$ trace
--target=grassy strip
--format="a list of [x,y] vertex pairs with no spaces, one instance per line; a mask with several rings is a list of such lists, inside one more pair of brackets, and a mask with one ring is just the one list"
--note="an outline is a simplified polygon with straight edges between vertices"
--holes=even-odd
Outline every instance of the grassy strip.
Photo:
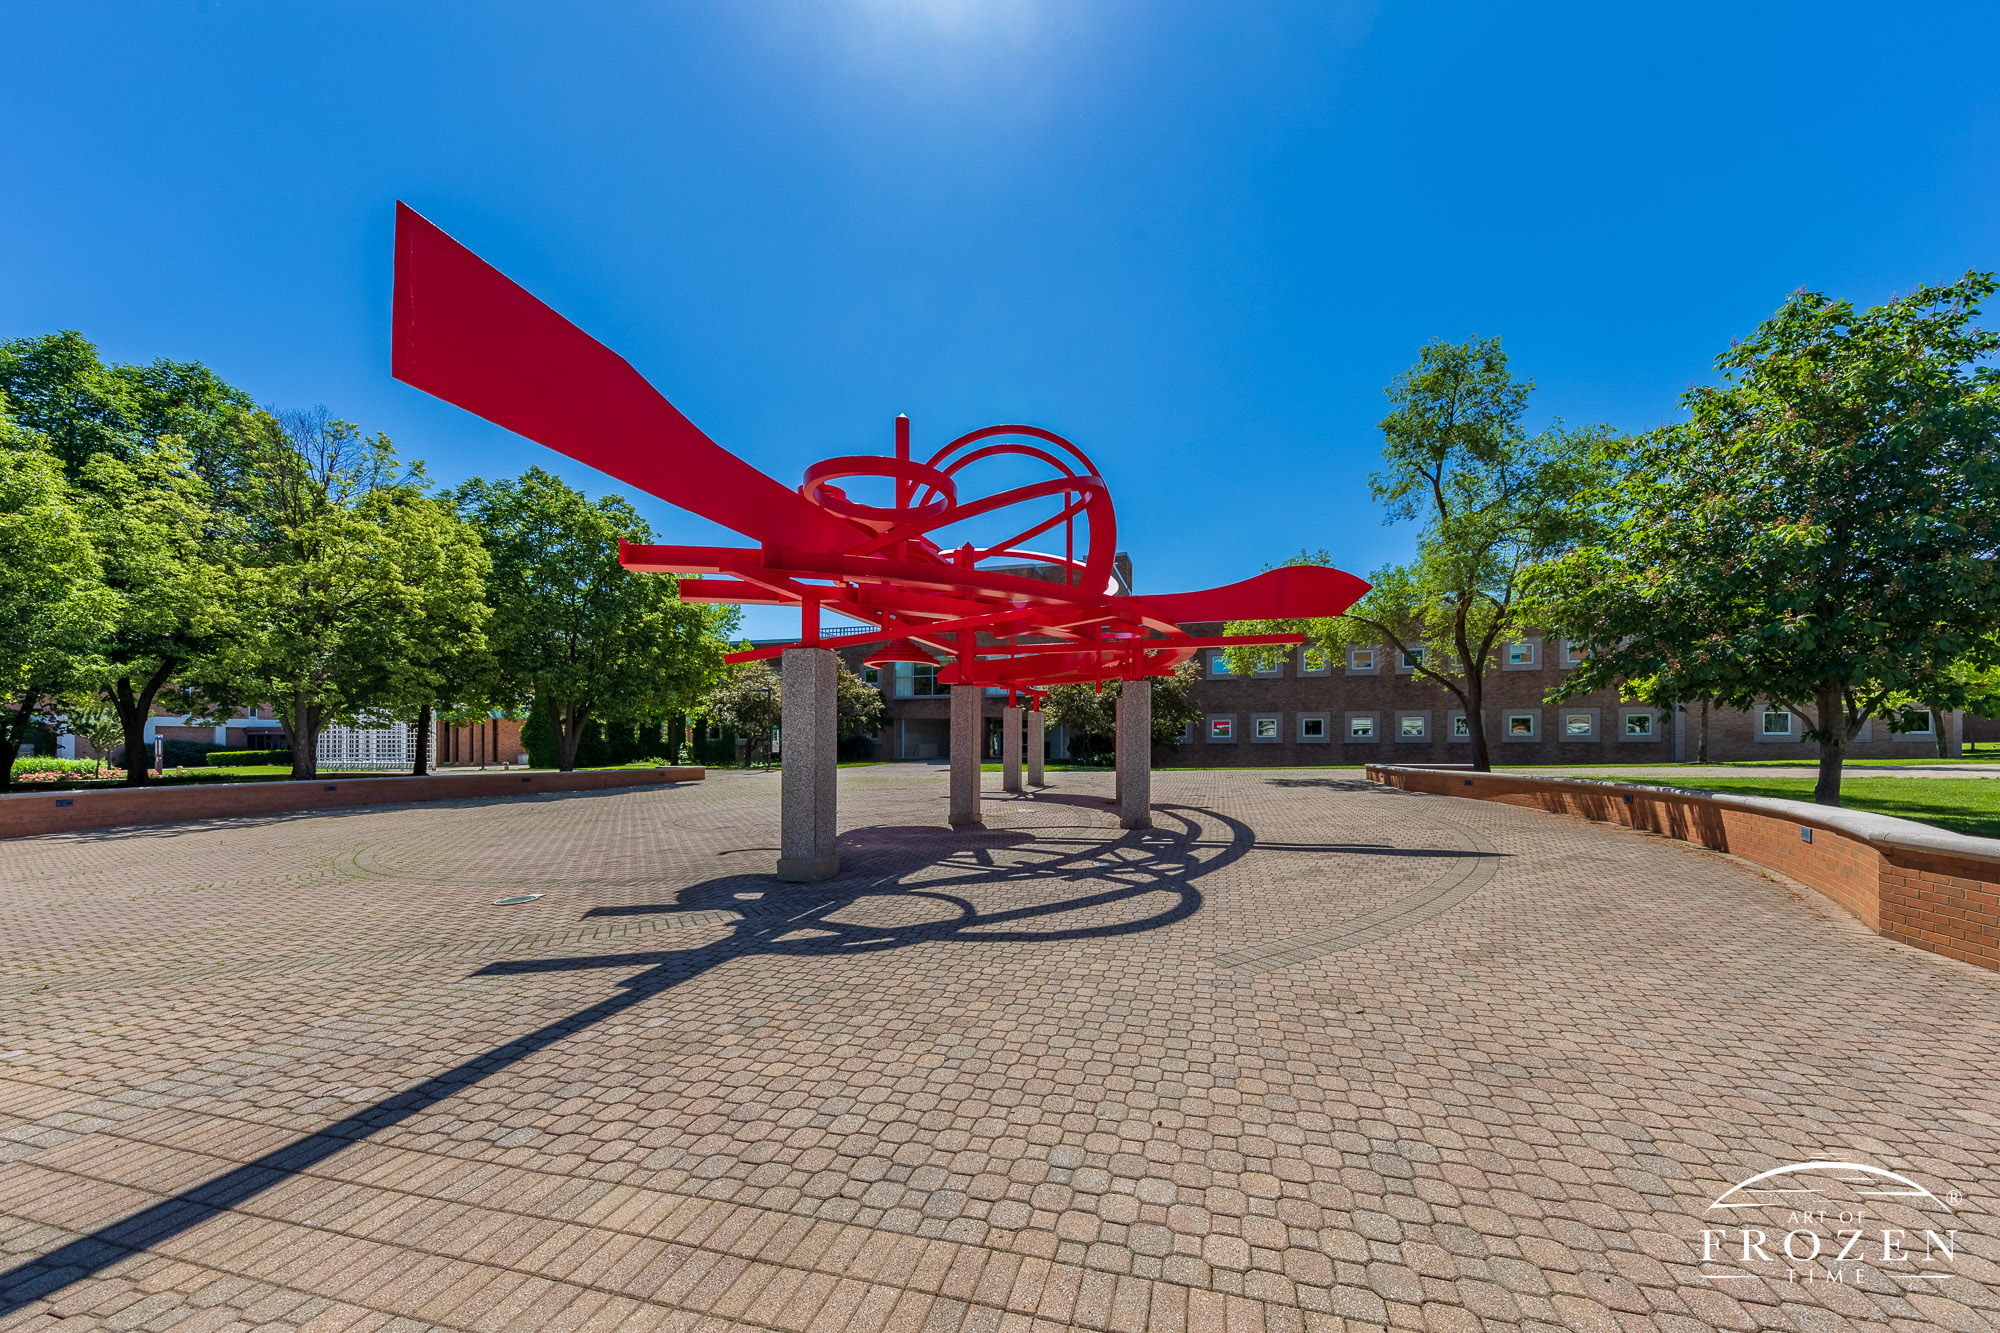
[[[1844,808],[1891,815],[1974,836],[2000,837],[2000,783],[1990,779],[1913,779],[1848,777],[1841,786]],[[1771,797],[1811,802],[1814,785],[1812,778],[1772,778],[1748,779],[1691,779],[1671,784],[1689,789],[1740,795]]]

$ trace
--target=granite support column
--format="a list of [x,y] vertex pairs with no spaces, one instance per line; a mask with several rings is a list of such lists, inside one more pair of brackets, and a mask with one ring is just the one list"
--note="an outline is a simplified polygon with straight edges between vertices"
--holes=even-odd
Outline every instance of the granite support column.
[[1132,829],[1150,828],[1151,682],[1147,679],[1125,682],[1121,690],[1116,743],[1120,777],[1118,801],[1121,827]]
[[777,876],[786,881],[807,882],[828,878],[838,872],[836,799],[837,791],[837,685],[839,662],[833,650],[796,646],[785,650],[781,659],[783,763],[781,773],[781,835]]
[[983,726],[982,707],[984,688],[978,685],[952,685],[950,689],[950,788],[949,821],[953,827],[977,827],[983,824],[981,808],[981,763],[983,744]]
[[1003,790],[1012,793],[1019,793],[1023,790],[1022,775],[1022,708],[1010,704],[1002,711],[1002,742]]
[[1033,787],[1046,787],[1044,764],[1045,756],[1044,714],[1039,707],[1032,707],[1027,714],[1027,784]]

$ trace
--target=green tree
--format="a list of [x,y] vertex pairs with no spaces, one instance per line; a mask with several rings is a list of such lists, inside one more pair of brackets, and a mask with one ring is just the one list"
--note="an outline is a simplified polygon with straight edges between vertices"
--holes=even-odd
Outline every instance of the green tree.
[[248,529],[239,576],[240,629],[197,683],[216,708],[270,701],[291,745],[295,778],[316,775],[318,737],[330,723],[368,724],[407,714],[412,701],[435,687],[454,643],[476,639],[484,619],[486,554],[449,504],[423,495],[421,470],[401,470],[386,435],[364,438],[357,427],[317,411],[281,414],[282,435],[253,465],[247,499]]
[[[1572,431],[1560,424],[1531,437],[1520,424],[1533,383],[1513,376],[1498,339],[1428,344],[1416,365],[1389,385],[1392,412],[1382,421],[1384,469],[1370,478],[1373,496],[1385,506],[1386,522],[1420,521],[1415,560],[1371,572],[1371,590],[1342,617],[1302,620],[1231,622],[1230,634],[1302,633],[1340,661],[1351,647],[1387,647],[1409,660],[1415,674],[1455,696],[1465,715],[1475,769],[1489,770],[1492,757],[1482,715],[1485,686],[1500,643],[1531,624],[1534,570],[1584,534],[1590,511],[1574,499],[1597,473],[1615,435],[1605,426]],[[1248,673],[1267,649],[1231,648],[1231,669]],[[1287,564],[1332,564],[1323,550],[1302,553]]]
[[707,690],[700,700],[700,709],[707,718],[722,725],[726,730],[746,737],[750,743],[745,755],[746,763],[754,762],[760,751],[768,764],[771,756],[772,732],[782,724],[782,679],[764,660],[741,664]]
[[[1045,693],[1043,711],[1046,724],[1065,728],[1072,758],[1108,754],[1115,745],[1117,700],[1122,692],[1122,681],[1110,680],[1099,686],[1093,683],[1076,683],[1051,686]],[[1198,672],[1194,660],[1180,663],[1171,676],[1151,678],[1151,739],[1155,745],[1174,745],[1189,724],[1198,724],[1203,716],[1192,695]]]
[[836,684],[838,735],[844,739],[876,736],[881,730],[887,718],[886,701],[881,689],[868,683],[842,660],[838,665]]
[[494,616],[489,632],[498,677],[506,689],[552,709],[561,770],[570,771],[587,725],[593,721],[633,721],[689,707],[721,673],[726,634],[734,628],[734,609],[681,603],[671,576],[629,573],[618,562],[619,541],[648,542],[652,534],[627,501],[612,495],[594,503],[538,467],[518,479],[491,483],[477,478],[455,492],[460,512],[479,532],[493,561],[490,593]]
[[102,454],[129,458],[136,438],[128,385],[103,364],[94,345],[76,331],[0,341],[0,388],[18,425],[40,435],[71,476],[78,475],[87,461]]
[[102,666],[97,650],[114,623],[119,599],[101,582],[101,567],[85,518],[70,491],[60,461],[37,434],[21,429],[8,418],[4,398],[0,398],[0,709],[0,791],[11,785],[14,760],[30,731],[52,722],[63,701],[78,696]]
[[[203,671],[202,660],[222,647],[232,629],[231,560],[241,533],[238,518],[251,462],[275,437],[276,422],[201,363],[160,360],[146,366],[107,366],[81,334],[65,332],[0,343],[0,381],[24,397],[24,420],[52,443],[78,487],[96,548],[103,556],[105,581],[121,601],[116,628],[104,644],[103,697],[120,722],[126,751],[144,749],[144,727],[161,692],[177,673]],[[127,763],[127,784],[144,785],[149,779],[146,763]]]
[[1979,306],[1997,287],[1993,275],[1972,273],[1954,284],[1926,287],[1872,309],[1802,291],[1716,361],[1723,383],[1691,390],[1683,400],[1691,419],[1650,433],[1599,495],[1603,532],[1549,570],[1548,597],[1564,632],[1587,647],[1591,660],[1564,682],[1566,695],[1623,681],[1663,697],[1710,700],[1736,708],[1780,706],[1798,717],[1820,753],[1815,801],[1839,805],[1845,749],[1871,715],[1904,725],[1903,700],[1956,709],[1973,698],[1980,674],[2000,660],[1993,634],[2000,605],[2000,374],[1988,362],[2000,348],[2000,336],[1977,328]]
[[[127,458],[105,452],[86,461],[81,471],[85,513],[103,561],[105,582],[120,599],[116,625],[103,644],[104,669],[100,688],[109,709],[119,721],[127,758],[147,749],[143,731],[157,699],[175,675],[226,649],[236,626],[231,594],[235,528],[213,512],[211,491],[193,470],[192,457],[174,436],[137,446]],[[126,762],[126,785],[143,785],[150,780],[146,762]]]

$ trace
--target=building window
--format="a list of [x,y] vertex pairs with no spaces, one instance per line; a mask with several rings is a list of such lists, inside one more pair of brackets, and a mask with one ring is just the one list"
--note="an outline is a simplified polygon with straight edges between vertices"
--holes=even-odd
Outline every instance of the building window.
[[1209,674],[1211,678],[1225,678],[1233,675],[1232,671],[1225,652],[1217,651],[1210,655],[1209,662]]
[[1536,739],[1538,734],[1538,712],[1511,712],[1504,715],[1505,739],[1512,741],[1524,741]]
[[1586,655],[1582,647],[1572,642],[1564,641],[1562,649],[1562,664],[1567,667],[1582,665],[1586,660]]
[[1423,646],[1418,646],[1413,648],[1399,652],[1398,672],[1412,672],[1427,661],[1427,648]]
[[1471,733],[1468,718],[1463,714],[1455,714],[1452,719],[1452,736],[1454,740],[1469,740]]
[[1571,712],[1563,714],[1563,734],[1565,739],[1574,740],[1590,739],[1594,735],[1595,719],[1589,712]]
[[1184,723],[1177,737],[1177,743],[1187,743],[1193,740],[1195,729],[1195,725],[1192,721]]
[[1904,710],[1899,720],[1904,725],[1896,734],[1903,738],[1915,739],[1932,737],[1935,733],[1934,713],[1927,709]]
[[948,694],[948,687],[938,684],[938,666],[934,663],[897,662],[894,669],[895,693],[897,697],[924,697]]
[[1208,721],[1208,734],[1210,742],[1229,742],[1234,740],[1234,717],[1211,717]]
[[862,674],[864,682],[872,686],[880,686],[880,668],[873,666],[864,666]]
[[1356,672],[1372,672],[1376,670],[1376,650],[1372,648],[1351,648],[1348,653],[1348,670]]
[[1656,734],[1656,720],[1654,714],[1647,712],[1635,712],[1624,715],[1624,736],[1629,739],[1653,739]]
[[1504,649],[1504,665],[1510,669],[1528,669],[1537,666],[1537,642],[1530,640],[1520,640],[1507,643]]
[[1765,736],[1778,737],[1789,737],[1792,733],[1793,716],[1787,709],[1776,705],[1767,705],[1761,716],[1761,734]]
[[1300,649],[1300,671],[1302,675],[1324,676],[1330,673],[1330,656],[1323,645],[1307,644]]
[[1371,742],[1376,739],[1375,718],[1373,714],[1349,714],[1347,718],[1347,737],[1348,741]]
[[1428,715],[1423,713],[1404,713],[1398,715],[1397,730],[1397,739],[1405,741],[1420,741],[1428,738]]
[[1281,650],[1269,649],[1259,653],[1254,662],[1253,674],[1259,676],[1282,676],[1284,656]]
[[1301,742],[1324,743],[1329,739],[1330,729],[1330,716],[1322,713],[1302,715],[1300,719],[1300,729],[1299,734]]
[[1262,715],[1253,718],[1253,740],[1267,742],[1281,741],[1281,717],[1277,715]]
[[720,741],[722,738],[722,726],[718,723],[711,723],[708,729],[707,738],[710,741]]

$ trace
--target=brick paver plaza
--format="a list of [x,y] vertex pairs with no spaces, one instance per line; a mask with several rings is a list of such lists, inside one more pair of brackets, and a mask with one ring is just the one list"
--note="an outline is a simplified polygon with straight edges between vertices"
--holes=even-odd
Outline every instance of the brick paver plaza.
[[[1346,776],[1269,770],[1159,773],[1155,831],[1118,830],[1107,777],[1061,773],[1045,796],[989,803],[985,833],[949,833],[942,769],[887,767],[842,772],[842,877],[810,887],[775,882],[777,777],[726,772],[691,787],[335,812],[0,843],[0,1098],[0,1327],[615,1329],[1355,1329],[2000,1328],[2000,977],[1876,938],[1821,900],[1716,853],[1515,808],[1375,789]],[[1704,1277],[1699,1238],[1716,1195],[1759,1170],[1821,1154],[1852,1155],[1958,1192],[1956,1262],[1928,1275],[1870,1267],[1845,1283]]]

